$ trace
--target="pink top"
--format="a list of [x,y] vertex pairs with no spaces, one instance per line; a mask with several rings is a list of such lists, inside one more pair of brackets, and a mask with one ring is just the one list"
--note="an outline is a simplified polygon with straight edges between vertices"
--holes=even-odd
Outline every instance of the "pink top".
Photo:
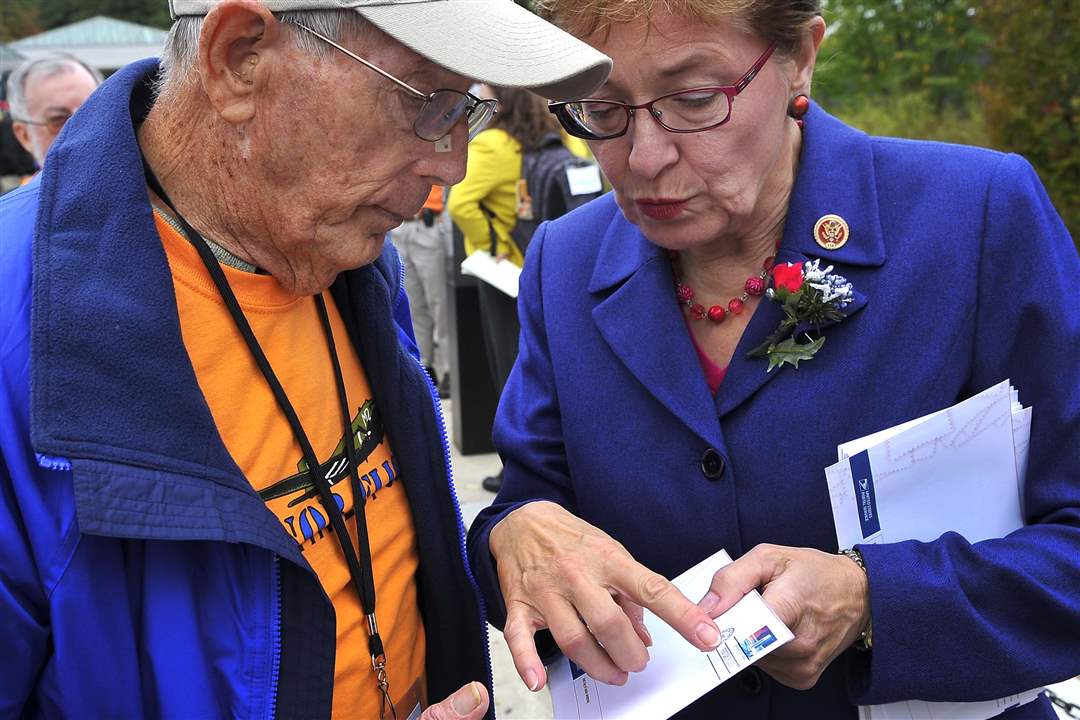
[[704,352],[697,342],[692,332],[689,333],[700,363],[705,375],[706,380],[711,392],[715,394],[718,390],[725,377],[727,370],[727,366],[719,366]]

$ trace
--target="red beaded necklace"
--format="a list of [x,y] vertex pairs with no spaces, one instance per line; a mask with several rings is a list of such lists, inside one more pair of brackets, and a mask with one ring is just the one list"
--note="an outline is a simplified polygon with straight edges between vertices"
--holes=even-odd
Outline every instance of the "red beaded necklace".
[[766,288],[766,279],[773,265],[775,259],[772,255],[764,261],[762,271],[756,275],[746,279],[741,296],[729,299],[726,308],[720,305],[713,305],[707,309],[700,303],[694,302],[694,290],[683,282],[679,253],[675,251],[669,251],[673,273],[677,300],[687,311],[690,318],[701,321],[706,318],[715,323],[720,323],[730,314],[741,314],[748,298],[762,295]]

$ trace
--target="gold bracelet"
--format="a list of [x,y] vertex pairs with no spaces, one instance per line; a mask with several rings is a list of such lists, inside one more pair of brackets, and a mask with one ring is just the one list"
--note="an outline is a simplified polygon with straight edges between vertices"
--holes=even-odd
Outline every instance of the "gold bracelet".
[[[872,648],[872,617],[871,617],[855,642],[854,645],[858,650],[867,651]],[[860,551],[856,549],[842,549],[838,554],[843,555],[849,558],[868,576],[868,572],[862,555]]]

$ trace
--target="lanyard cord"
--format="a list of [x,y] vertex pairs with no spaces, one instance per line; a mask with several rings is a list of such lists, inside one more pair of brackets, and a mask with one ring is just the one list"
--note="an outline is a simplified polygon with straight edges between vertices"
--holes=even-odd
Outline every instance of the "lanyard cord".
[[314,297],[334,370],[336,388],[344,431],[343,438],[353,497],[359,558],[354,550],[341,508],[337,504],[317,457],[294,409],[255,336],[217,259],[204,239],[176,210],[148,166],[144,163],[148,183],[172,211],[206,267],[236,325],[289,424],[307,462],[309,478],[315,486],[346,560],[354,588],[360,600],[367,622],[371,660],[381,698],[381,718],[389,707],[393,719],[397,720],[396,710],[390,696],[385,652],[376,621],[375,610],[376,598],[366,517],[366,497],[359,481],[354,442],[355,434],[351,425],[343,375],[324,299],[321,293]]

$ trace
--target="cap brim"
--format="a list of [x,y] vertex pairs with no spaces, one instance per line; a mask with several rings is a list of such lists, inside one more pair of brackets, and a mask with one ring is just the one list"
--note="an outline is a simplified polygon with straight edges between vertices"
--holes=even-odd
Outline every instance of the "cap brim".
[[603,84],[611,70],[611,60],[602,53],[509,0],[442,0],[438,2],[420,2],[359,6],[354,9],[384,32],[431,61],[463,76],[494,85],[525,88],[552,100],[569,100],[587,97]]

